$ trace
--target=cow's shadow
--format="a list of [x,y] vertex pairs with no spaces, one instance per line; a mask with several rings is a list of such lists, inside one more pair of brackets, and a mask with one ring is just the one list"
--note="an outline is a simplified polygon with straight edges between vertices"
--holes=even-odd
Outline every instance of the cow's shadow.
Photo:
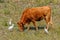
[[[38,26],[38,30],[43,29],[44,29],[45,26]],[[36,28],[31,26],[30,29],[31,30],[36,30]],[[24,27],[24,30],[28,29],[26,28],[28,27]]]

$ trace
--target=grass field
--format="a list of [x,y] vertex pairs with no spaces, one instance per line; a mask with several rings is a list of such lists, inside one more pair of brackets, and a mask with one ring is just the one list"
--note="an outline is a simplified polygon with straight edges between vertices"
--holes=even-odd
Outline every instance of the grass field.
[[[54,1],[50,0],[0,0],[0,40],[60,40],[60,0],[52,0]],[[41,6],[45,6],[46,5],[50,5],[52,10],[53,23],[54,27],[53,25],[54,28],[52,29],[50,25],[50,28],[48,36],[44,31],[44,27],[46,27],[46,24],[44,20],[43,20],[39,22],[37,22],[37,26],[39,26],[39,30],[37,31],[35,31],[35,30],[32,23],[30,24],[31,28],[30,31],[24,30],[26,31],[22,32],[18,31],[18,27],[16,23],[19,19],[21,16],[24,9],[27,8],[36,7]],[[13,21],[11,22],[15,24],[14,27],[13,31],[11,33],[8,29],[9,25],[8,22],[10,19],[11,17]]]

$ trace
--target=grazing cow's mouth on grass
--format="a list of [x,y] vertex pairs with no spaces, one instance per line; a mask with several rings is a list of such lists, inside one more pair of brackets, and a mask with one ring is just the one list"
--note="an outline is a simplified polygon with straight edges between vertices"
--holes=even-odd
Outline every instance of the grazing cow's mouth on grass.
[[[48,6],[45,6],[41,7],[29,8],[23,11],[23,13],[19,22],[17,23],[20,31],[23,31],[24,29],[24,25],[27,24],[29,25],[31,21],[33,23],[36,29],[37,31],[38,29],[38,27],[36,25],[36,21],[39,21],[43,19],[46,21],[46,27],[45,31],[48,30],[49,26],[49,24],[52,24],[52,19],[51,12],[51,8]],[[28,29],[29,31],[29,27],[28,25]]]
[[17,22],[18,26],[19,26],[19,30],[22,31],[24,31],[24,25],[21,23]]

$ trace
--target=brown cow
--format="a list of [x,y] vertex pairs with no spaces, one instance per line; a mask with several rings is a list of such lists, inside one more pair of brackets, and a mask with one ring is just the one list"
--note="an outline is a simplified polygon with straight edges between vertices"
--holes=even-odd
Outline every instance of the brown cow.
[[[45,20],[47,25],[46,28],[48,31],[48,27],[49,23],[52,24],[51,13],[51,8],[49,6],[45,6],[41,7],[29,8],[25,10],[24,11],[21,18],[17,23],[20,31],[23,31],[24,29],[24,25],[27,24],[29,25],[31,21],[33,23],[36,28],[37,31],[38,29],[38,27],[36,25],[36,21],[39,21],[43,19]],[[28,29],[29,31],[29,26]]]

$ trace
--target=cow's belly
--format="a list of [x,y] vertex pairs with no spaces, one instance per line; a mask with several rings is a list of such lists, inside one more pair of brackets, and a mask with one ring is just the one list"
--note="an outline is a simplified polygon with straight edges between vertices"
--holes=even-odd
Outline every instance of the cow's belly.
[[36,18],[36,21],[39,21],[43,19],[41,16],[40,18]]

